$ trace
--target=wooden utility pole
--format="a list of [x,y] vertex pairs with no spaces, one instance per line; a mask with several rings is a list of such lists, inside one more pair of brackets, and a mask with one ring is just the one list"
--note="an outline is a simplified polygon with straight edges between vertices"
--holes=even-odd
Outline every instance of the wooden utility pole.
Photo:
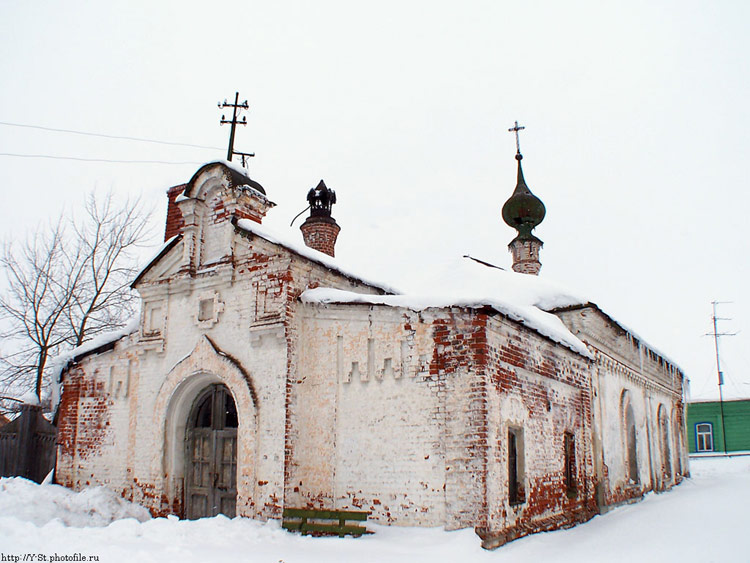
[[217,103],[219,108],[232,108],[233,112],[231,120],[226,119],[224,115],[221,116],[220,124],[231,124],[230,135],[227,156],[227,160],[231,162],[233,155],[241,155],[243,167],[246,163],[246,157],[253,157],[255,153],[243,153],[234,151],[234,144],[236,128],[237,125],[247,125],[246,116],[243,116],[241,121],[238,119],[240,111],[250,109],[247,100],[240,104],[239,101],[239,93],[236,92],[234,104],[228,103],[226,99],[222,102]]
[[716,316],[716,308],[718,304],[727,303],[730,302],[724,302],[712,301],[713,311],[712,317],[713,325],[713,332],[709,334],[714,337],[717,372],[718,380],[720,403],[720,412],[722,433],[723,449],[724,453],[727,454],[725,426],[723,403],[723,386],[724,382],[723,373],[721,370],[719,350],[719,336],[732,336],[737,333],[719,333],[717,327],[717,321],[722,320],[732,320],[725,318],[720,318]]

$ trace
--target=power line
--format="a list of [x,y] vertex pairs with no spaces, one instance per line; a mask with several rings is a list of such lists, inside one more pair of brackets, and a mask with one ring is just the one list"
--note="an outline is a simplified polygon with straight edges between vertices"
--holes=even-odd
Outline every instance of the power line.
[[53,155],[35,154],[4,153],[0,153],[0,156],[5,156],[27,158],[43,158],[61,160],[68,160],[90,162],[123,163],[128,164],[168,164],[175,165],[198,164],[203,164],[202,162],[194,161],[171,161],[149,160],[125,160],[107,159],[89,158]]
[[134,137],[103,134],[73,130],[47,127],[43,126],[6,122],[0,121],[0,125],[36,129],[48,131],[75,134],[80,135],[114,139],[153,143],[166,145],[181,146],[196,148],[216,150],[224,150],[220,147],[209,146],[185,143],[165,141],[153,139]]

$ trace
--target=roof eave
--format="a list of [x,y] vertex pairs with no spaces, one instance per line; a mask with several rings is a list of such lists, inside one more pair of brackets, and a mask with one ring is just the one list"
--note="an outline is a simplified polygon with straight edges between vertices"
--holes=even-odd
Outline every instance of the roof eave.
[[183,234],[178,234],[170,240],[154,258],[143,268],[130,285],[130,289],[135,289],[137,284],[141,281],[148,271],[154,266],[183,238]]

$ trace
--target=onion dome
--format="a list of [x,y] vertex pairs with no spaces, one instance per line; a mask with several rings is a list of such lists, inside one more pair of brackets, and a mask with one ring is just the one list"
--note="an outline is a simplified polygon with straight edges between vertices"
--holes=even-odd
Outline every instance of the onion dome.
[[518,231],[517,240],[538,240],[530,232],[543,221],[546,213],[545,207],[541,200],[531,192],[525,182],[521,164],[522,156],[519,152],[515,157],[518,163],[517,182],[516,188],[511,196],[505,203],[502,209],[502,215],[504,222]]

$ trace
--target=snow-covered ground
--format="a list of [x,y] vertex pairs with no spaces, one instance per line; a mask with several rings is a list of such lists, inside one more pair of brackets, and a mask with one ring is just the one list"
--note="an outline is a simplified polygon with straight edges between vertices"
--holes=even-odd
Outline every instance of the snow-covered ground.
[[142,509],[128,504],[100,488],[75,494],[55,485],[35,485],[21,479],[0,479],[0,556],[18,556],[20,561],[45,561],[56,555],[73,560],[138,563],[174,561],[185,563],[210,561],[287,563],[308,562],[470,562],[477,561],[512,562],[541,560],[559,562],[746,562],[750,560],[750,456],[727,458],[705,458],[690,460],[693,477],[666,494],[649,495],[643,502],[622,507],[572,529],[535,535],[515,541],[489,553],[481,549],[473,530],[446,532],[440,529],[418,529],[367,525],[375,534],[356,539],[302,537],[282,530],[277,522],[261,523],[249,520],[220,517],[184,522],[174,518],[149,519]]

